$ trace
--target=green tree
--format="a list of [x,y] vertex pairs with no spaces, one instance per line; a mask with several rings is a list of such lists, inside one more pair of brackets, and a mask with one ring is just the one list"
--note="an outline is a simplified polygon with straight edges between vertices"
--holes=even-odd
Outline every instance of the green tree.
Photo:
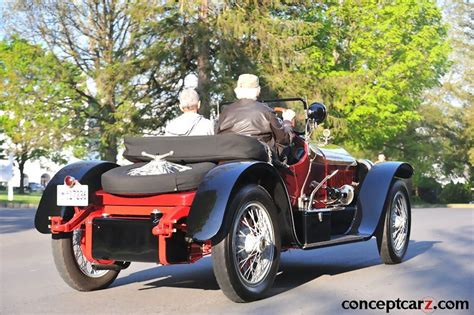
[[[310,5],[311,1],[269,1],[257,2],[248,0],[244,1],[201,1],[150,1],[135,9],[139,12],[148,12],[153,18],[148,18],[147,31],[156,35],[156,37],[151,49],[171,57],[176,69],[186,69],[185,73],[194,72],[198,78],[198,88],[202,101],[201,113],[209,114],[211,107],[223,100],[233,100],[235,83],[239,73],[250,72],[260,75],[263,89],[262,97],[276,96],[270,81],[285,81],[279,77],[287,77],[288,69],[302,54],[296,50],[306,41],[309,42],[316,31],[315,24],[300,18],[299,13]],[[181,78],[171,74],[175,81]]]
[[446,203],[467,203],[472,201],[472,194],[470,189],[471,187],[467,184],[449,182],[443,189],[439,196],[441,202]]
[[439,107],[438,104],[426,103],[419,107],[420,120],[410,123],[406,131],[400,134],[389,144],[385,145],[385,153],[393,159],[405,160],[411,163],[416,170],[414,177],[414,181],[415,185],[421,184],[424,177],[434,178],[440,181],[455,179],[464,175],[467,157],[466,142],[464,138],[458,136],[463,133],[464,125],[459,123],[462,119],[463,111],[459,108],[450,107],[446,108]]
[[75,113],[71,110],[78,104],[77,95],[68,85],[61,83],[68,80],[77,81],[78,71],[68,63],[59,68],[53,56],[45,52],[38,46],[32,45],[24,40],[15,37],[10,40],[0,41],[0,110],[2,114],[0,121],[4,134],[10,139],[12,144],[7,150],[13,153],[20,172],[20,192],[23,193],[24,168],[26,161],[45,156],[54,156],[70,141],[74,126],[71,125],[70,119]]
[[392,157],[410,161],[415,167],[417,171],[414,178],[416,184],[422,184],[422,179],[426,176],[442,181],[451,181],[462,177],[472,182],[474,158],[474,122],[473,99],[474,88],[473,83],[473,72],[474,48],[471,40],[474,35],[474,24],[470,15],[472,10],[467,2],[460,0],[445,2],[442,8],[444,17],[450,26],[448,34],[452,50],[449,56],[449,60],[452,66],[440,81],[441,85],[423,92],[423,103],[418,109],[419,121],[411,122],[405,132],[401,133],[386,149]]
[[[357,150],[379,151],[389,144],[413,122],[420,119],[417,109],[421,102],[424,89],[437,85],[441,75],[446,71],[448,47],[446,40],[446,27],[443,22],[439,8],[431,2],[407,1],[400,3],[383,3],[352,1],[273,1],[265,2],[245,1],[231,1],[211,2],[203,0],[194,2],[184,1],[153,2],[147,12],[163,16],[150,22],[150,30],[160,34],[156,41],[161,47],[170,42],[185,51],[176,62],[185,64],[187,68],[197,73],[200,81],[199,88],[208,87],[202,94],[210,94],[216,99],[228,99],[233,97],[233,89],[237,75],[243,72],[251,72],[261,75],[263,87],[263,97],[296,95],[324,101],[329,105],[331,119],[328,125],[337,127],[335,134],[338,142],[344,142]],[[210,63],[200,63],[201,58]]]
[[474,12],[472,5],[467,1],[459,0],[444,2],[443,9],[445,18],[450,25],[449,38],[453,49],[450,58],[452,66],[449,72],[443,77],[441,86],[426,93],[425,102],[438,108],[440,118],[446,122],[438,126],[444,131],[442,139],[446,144],[440,152],[441,168],[443,175],[449,179],[459,177],[473,180],[474,150],[474,110],[473,106],[474,96],[474,46],[472,40],[474,36],[474,21],[472,17]]
[[410,123],[420,119],[417,109],[421,103],[424,90],[436,85],[447,67],[448,45],[446,41],[446,27],[443,22],[440,10],[432,2],[411,0],[400,2],[375,2],[343,1],[333,2],[322,9],[317,8],[308,14],[308,18],[317,19],[326,25],[324,38],[319,36],[309,48],[309,57],[301,69],[304,76],[308,75],[313,77],[306,89],[313,92],[315,98],[320,97],[329,104],[329,110],[332,115],[329,125],[338,127],[335,133],[336,140],[345,143],[354,149],[375,153],[393,144],[394,139],[405,130]]
[[78,113],[77,128],[82,130],[82,142],[89,143],[92,151],[98,150],[102,159],[116,162],[118,141],[124,134],[135,133],[144,128],[154,129],[160,127],[171,112],[169,106],[175,102],[179,84],[175,76],[171,76],[172,80],[167,79],[167,72],[175,72],[166,63],[168,56],[164,55],[158,50],[147,50],[154,40],[155,34],[144,32],[142,25],[146,20],[144,12],[137,14],[132,18],[130,11],[133,7],[138,7],[147,1],[117,1],[113,0],[101,1],[92,0],[76,1],[40,1],[18,0],[13,2],[8,11],[9,29],[39,43],[47,45],[48,49],[56,58],[58,66],[64,65],[66,60],[74,63],[81,71],[87,83],[78,85],[74,82],[66,82],[84,99],[84,105]]

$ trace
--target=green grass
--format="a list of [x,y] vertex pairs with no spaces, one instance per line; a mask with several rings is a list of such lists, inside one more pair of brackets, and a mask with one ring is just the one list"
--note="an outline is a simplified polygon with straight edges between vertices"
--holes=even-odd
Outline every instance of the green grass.
[[[24,194],[14,193],[12,202],[18,203],[33,204],[38,204],[41,198],[41,193],[35,193],[37,192],[29,194]],[[7,192],[1,190],[0,195],[0,202],[9,202]]]

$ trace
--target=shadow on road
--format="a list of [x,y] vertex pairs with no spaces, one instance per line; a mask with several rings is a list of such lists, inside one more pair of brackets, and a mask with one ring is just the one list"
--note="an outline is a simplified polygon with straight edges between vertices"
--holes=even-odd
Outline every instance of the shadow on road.
[[442,241],[419,241],[411,240],[409,244],[409,247],[403,261],[408,261],[427,251],[431,250],[436,244],[442,243]]
[[[276,279],[270,294],[273,296],[293,289],[325,275],[333,276],[381,264],[380,258],[376,249],[375,239],[367,242],[322,249],[311,251],[293,250],[282,254],[279,274]],[[212,262],[210,257],[206,257],[194,264],[156,267],[136,272],[115,281],[113,285],[115,287],[137,282],[147,282],[140,290],[146,290],[164,287],[189,288],[207,290],[220,290],[215,279],[212,268]],[[409,260],[428,251],[441,241],[418,241],[412,240],[405,260]]]
[[19,232],[27,230],[34,228],[34,217],[36,210],[34,209],[0,209],[0,234],[12,233]]
[[213,274],[211,258],[210,257],[206,257],[195,263],[188,265],[175,265],[155,267],[133,273],[125,277],[116,279],[112,286],[115,287],[125,285],[136,282],[143,282],[153,280],[153,281],[145,284],[145,286],[139,290],[144,290],[162,287],[172,287],[193,288],[207,290],[220,290]]
[[[302,253],[296,252],[289,257],[282,256],[282,260],[280,268],[282,272],[276,279],[272,290],[271,295],[277,295],[295,288],[323,276],[333,276],[367,268],[382,264],[378,253],[376,249],[376,244],[375,239],[367,242],[317,250]],[[442,243],[439,241],[419,241],[411,240],[407,253],[404,260],[407,261],[430,250],[435,244]]]

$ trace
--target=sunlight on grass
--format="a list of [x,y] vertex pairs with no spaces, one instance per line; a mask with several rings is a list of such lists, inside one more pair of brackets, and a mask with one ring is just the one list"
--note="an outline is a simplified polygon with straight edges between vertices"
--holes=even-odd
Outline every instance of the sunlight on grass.
[[[34,204],[38,204],[41,198],[41,193],[37,193],[25,194],[22,195],[17,193],[14,193],[13,200],[12,202],[19,203]],[[8,202],[8,197],[6,192],[0,192],[0,202]]]

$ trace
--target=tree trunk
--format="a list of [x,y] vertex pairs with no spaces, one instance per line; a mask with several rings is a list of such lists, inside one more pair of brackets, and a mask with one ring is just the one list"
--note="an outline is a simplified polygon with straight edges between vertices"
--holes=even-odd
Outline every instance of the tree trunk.
[[113,102],[106,105],[104,105],[104,109],[108,111],[108,117],[103,119],[104,120],[100,127],[101,131],[101,139],[99,147],[101,158],[103,160],[111,162],[116,163],[118,151],[117,146],[118,142],[118,138],[117,134],[110,130],[107,130],[107,126],[115,125],[116,120],[113,116],[114,111],[115,107],[113,107]]
[[[117,147],[118,141],[118,137],[112,127],[108,131],[106,126],[112,126],[116,123],[116,119],[114,115],[116,111],[116,105],[115,92],[116,86],[113,78],[108,73],[105,74],[101,83],[101,95],[104,95],[103,100],[102,107],[107,113],[105,117],[102,127],[102,136],[105,140],[105,143],[102,144],[101,153],[101,159],[115,163],[116,163],[118,150]],[[107,63],[112,64],[113,60],[111,55],[109,52],[106,56]]]
[[18,163],[20,174],[20,183],[19,192],[20,194],[24,194],[25,189],[24,184],[25,175],[24,172],[24,167],[27,160],[27,158],[25,154],[24,154],[20,156]]
[[117,162],[117,156],[118,152],[117,145],[117,137],[114,135],[110,135],[107,139],[107,144],[103,146],[103,150],[101,150],[101,159],[115,163]]
[[199,17],[200,21],[198,30],[199,34],[197,41],[198,49],[197,63],[198,79],[198,84],[197,89],[200,95],[201,103],[200,113],[208,117],[211,109],[210,104],[210,74],[211,70],[210,61],[210,53],[209,26],[207,25],[208,9],[208,0],[202,0]]

